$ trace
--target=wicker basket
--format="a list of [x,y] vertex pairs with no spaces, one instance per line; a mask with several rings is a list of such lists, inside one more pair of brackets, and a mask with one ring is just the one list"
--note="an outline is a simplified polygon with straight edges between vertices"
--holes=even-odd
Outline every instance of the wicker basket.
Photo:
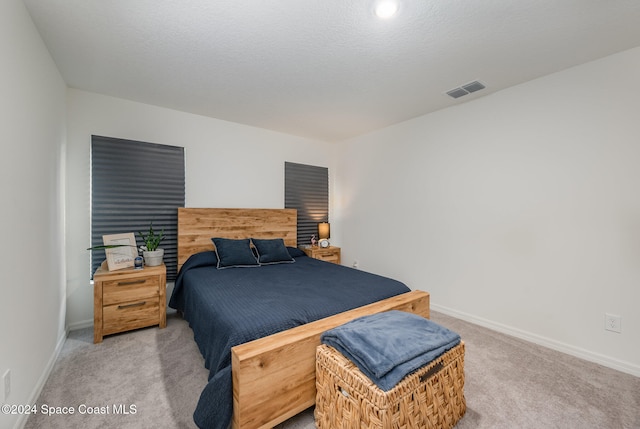
[[462,342],[422,368],[406,377],[390,390],[385,392],[373,383],[354,364],[333,348],[326,345],[319,345],[316,352],[316,383],[317,391],[315,413],[316,426],[320,429],[399,429],[419,428],[451,429],[466,412],[466,404],[464,393],[464,343]]

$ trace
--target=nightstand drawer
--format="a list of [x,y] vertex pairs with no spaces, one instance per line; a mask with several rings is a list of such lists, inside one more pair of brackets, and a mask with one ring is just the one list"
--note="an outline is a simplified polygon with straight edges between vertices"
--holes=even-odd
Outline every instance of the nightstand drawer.
[[156,296],[139,299],[135,301],[105,306],[103,309],[103,335],[159,324],[159,298]]
[[123,278],[118,280],[112,280],[103,282],[103,306],[135,300],[146,297],[158,296],[159,290],[160,280],[158,276],[148,276],[146,277]]
[[340,255],[339,254],[334,252],[330,253],[320,253],[320,252],[316,254],[316,259],[334,263],[339,263],[340,259]]
[[142,270],[128,269],[109,271],[104,262],[101,267],[97,269],[94,275],[94,343],[100,343],[105,335],[156,325],[162,328],[166,327],[166,269],[165,265],[146,267]]
[[332,246],[325,248],[320,247],[316,246],[307,246],[299,248],[304,251],[306,255],[312,258],[320,260],[337,264],[341,264],[341,251],[340,247]]

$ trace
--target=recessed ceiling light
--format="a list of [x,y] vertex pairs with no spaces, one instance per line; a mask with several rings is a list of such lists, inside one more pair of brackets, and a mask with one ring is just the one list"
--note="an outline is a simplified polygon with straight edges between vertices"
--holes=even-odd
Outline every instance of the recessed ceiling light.
[[375,13],[379,18],[383,19],[387,19],[395,15],[398,10],[398,4],[396,1],[388,0],[384,0],[378,2],[375,8]]

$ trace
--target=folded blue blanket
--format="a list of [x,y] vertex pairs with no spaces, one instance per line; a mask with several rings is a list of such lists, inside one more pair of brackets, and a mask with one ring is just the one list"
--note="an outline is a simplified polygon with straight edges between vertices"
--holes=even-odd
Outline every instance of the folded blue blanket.
[[350,360],[382,390],[389,391],[406,376],[427,364],[460,343],[460,335],[423,317],[402,311],[390,311],[362,317],[322,333],[321,339],[323,343],[333,347]]

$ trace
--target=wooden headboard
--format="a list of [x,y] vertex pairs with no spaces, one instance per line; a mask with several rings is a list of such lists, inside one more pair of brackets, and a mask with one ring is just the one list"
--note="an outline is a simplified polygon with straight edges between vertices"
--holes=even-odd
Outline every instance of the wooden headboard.
[[297,247],[297,209],[251,209],[229,208],[178,208],[178,220],[177,265],[178,271],[191,255],[200,252],[215,249],[211,239],[215,237],[238,239],[243,238],[283,238],[286,246]]

